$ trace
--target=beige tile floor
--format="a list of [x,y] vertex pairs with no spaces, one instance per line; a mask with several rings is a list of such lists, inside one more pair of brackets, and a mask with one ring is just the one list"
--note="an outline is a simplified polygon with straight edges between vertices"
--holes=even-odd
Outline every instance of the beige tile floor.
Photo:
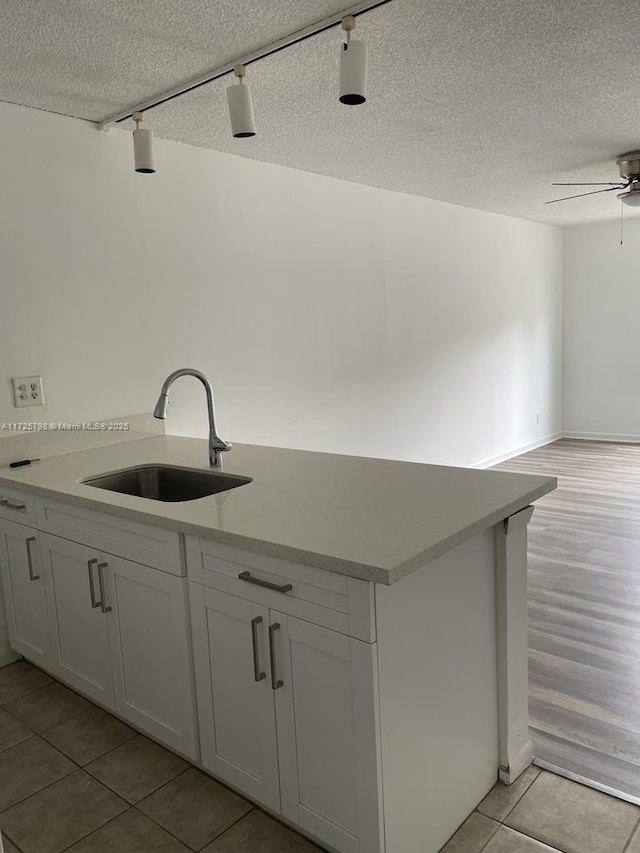
[[[28,664],[22,661],[0,669],[0,824],[6,853],[192,853],[316,853],[320,849],[250,804],[241,797]],[[448,843],[441,853],[640,853],[640,808],[546,772],[531,767],[512,788],[497,785]]]
[[317,847],[257,809],[241,797],[170,752],[151,741],[26,662],[22,661],[0,669],[0,828],[6,853],[190,853],[318,853]]

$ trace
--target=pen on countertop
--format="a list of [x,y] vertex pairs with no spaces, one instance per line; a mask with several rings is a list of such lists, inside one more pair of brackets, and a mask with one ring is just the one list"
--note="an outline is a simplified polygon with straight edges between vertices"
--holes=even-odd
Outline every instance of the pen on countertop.
[[10,468],[17,468],[27,466],[33,463],[40,461],[40,458],[35,458],[31,459],[26,459],[9,463],[8,466]]

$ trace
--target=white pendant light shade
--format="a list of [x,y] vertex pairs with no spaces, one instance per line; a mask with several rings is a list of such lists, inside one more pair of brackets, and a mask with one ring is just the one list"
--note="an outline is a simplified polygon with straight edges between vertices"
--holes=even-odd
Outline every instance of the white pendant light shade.
[[366,99],[367,73],[367,62],[366,43],[359,41],[351,41],[343,45],[341,54],[340,71],[340,102],[349,105],[356,105],[364,103]]
[[148,174],[156,172],[153,151],[153,134],[151,130],[141,128],[142,113],[135,113],[133,117],[136,124],[136,128],[133,132],[134,154],[134,167],[136,172]]
[[237,66],[234,72],[239,82],[227,88],[227,95],[231,125],[233,138],[248,138],[256,135],[255,123],[250,88],[243,81],[246,72],[244,66]]
[[354,41],[350,39],[351,32],[355,27],[355,18],[348,16],[342,21],[342,28],[346,31],[347,39],[342,45],[340,63],[340,92],[339,99],[341,103],[349,105],[358,105],[366,102],[367,75],[367,53],[366,44],[360,41]]

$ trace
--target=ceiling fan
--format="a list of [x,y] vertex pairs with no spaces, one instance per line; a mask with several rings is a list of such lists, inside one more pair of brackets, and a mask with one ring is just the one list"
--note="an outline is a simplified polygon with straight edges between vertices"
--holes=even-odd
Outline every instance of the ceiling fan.
[[621,181],[617,183],[609,182],[581,183],[553,183],[552,186],[601,186],[606,188],[582,193],[545,202],[546,204],[550,204],[585,196],[600,193],[623,190],[617,197],[625,204],[635,207],[640,207],[640,150],[635,150],[619,156],[616,161],[621,177]]

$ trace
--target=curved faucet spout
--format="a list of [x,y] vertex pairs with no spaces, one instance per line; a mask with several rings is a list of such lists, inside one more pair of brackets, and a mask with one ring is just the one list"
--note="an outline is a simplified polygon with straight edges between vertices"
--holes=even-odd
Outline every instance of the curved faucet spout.
[[212,386],[209,380],[201,371],[191,368],[181,368],[170,374],[165,380],[162,386],[160,394],[153,413],[154,418],[162,419],[166,418],[169,390],[174,381],[181,376],[192,376],[200,380],[205,387],[209,425],[209,457],[211,466],[219,467],[221,463],[220,453],[231,449],[232,445],[224,441],[217,433],[215,423],[215,412]]

